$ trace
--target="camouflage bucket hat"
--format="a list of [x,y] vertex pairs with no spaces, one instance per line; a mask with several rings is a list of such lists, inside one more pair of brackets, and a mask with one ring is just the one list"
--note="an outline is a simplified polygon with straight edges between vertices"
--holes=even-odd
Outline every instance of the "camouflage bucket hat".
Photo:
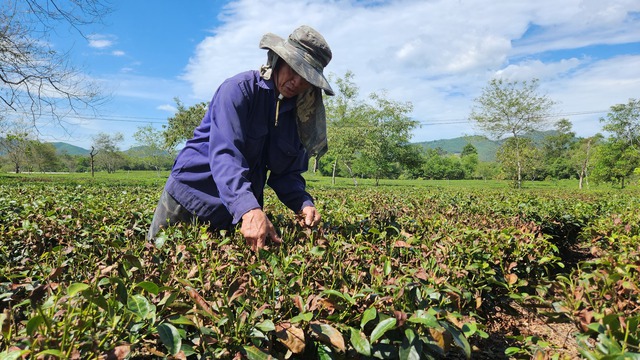
[[263,36],[260,42],[259,47],[263,49],[270,49],[286,62],[292,69],[311,84],[324,90],[327,95],[334,95],[334,92],[323,74],[323,70],[330,61],[332,57],[332,53],[327,43],[321,34],[309,26],[303,25],[294,30],[286,40],[272,33],[268,33]]

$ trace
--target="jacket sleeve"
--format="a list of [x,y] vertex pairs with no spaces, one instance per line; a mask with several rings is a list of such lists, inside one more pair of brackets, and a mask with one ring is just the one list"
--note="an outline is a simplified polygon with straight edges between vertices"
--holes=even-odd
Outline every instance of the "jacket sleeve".
[[236,82],[227,81],[220,86],[213,99],[206,116],[210,116],[211,127],[209,141],[209,162],[214,182],[216,183],[222,202],[232,216],[234,224],[239,222],[243,214],[252,209],[260,208],[259,203],[252,191],[249,176],[249,165],[242,151],[247,145],[247,124],[243,124],[243,119],[247,119],[250,109],[250,101],[246,89]]

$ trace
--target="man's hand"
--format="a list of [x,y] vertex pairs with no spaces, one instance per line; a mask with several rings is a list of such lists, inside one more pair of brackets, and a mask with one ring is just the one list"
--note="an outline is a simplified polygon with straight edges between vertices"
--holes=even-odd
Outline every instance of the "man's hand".
[[302,209],[301,214],[303,218],[304,222],[304,225],[311,227],[318,225],[321,219],[321,215],[320,214],[314,206],[307,206]]
[[247,244],[254,252],[257,251],[265,246],[267,238],[269,238],[275,243],[279,244],[283,241],[278,235],[273,225],[264,212],[260,209],[253,209],[246,213],[242,217],[241,232],[245,238]]

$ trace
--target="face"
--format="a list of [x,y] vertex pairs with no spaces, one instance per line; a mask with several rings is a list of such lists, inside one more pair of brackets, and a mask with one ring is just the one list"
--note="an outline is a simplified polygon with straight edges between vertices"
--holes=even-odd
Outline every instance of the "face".
[[278,91],[281,94],[286,98],[290,98],[300,94],[312,86],[302,77],[293,70],[286,62],[283,61],[278,68],[275,79],[275,84]]

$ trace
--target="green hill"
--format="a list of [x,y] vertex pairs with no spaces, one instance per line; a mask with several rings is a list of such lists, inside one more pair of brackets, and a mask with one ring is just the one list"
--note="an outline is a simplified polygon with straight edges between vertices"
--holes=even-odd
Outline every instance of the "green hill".
[[[449,139],[444,139],[422,142],[417,142],[413,144],[419,145],[426,149],[435,149],[439,148],[448,153],[453,154],[460,154],[466,144],[470,143],[477,149],[478,155],[480,161],[495,161],[495,156],[498,149],[504,141],[504,139],[498,140],[491,140],[485,136],[477,135],[472,136],[466,136]],[[88,155],[90,150],[63,142],[52,142],[58,154],[81,155]],[[553,135],[556,131],[544,131],[530,133],[526,136],[533,139],[536,144],[540,145],[546,136]],[[138,156],[140,152],[144,147],[138,146],[125,151],[131,156]]]
[[493,141],[484,136],[466,136],[450,139],[444,139],[415,143],[427,149],[435,149],[439,148],[450,154],[460,154],[465,146],[469,143],[473,145],[478,150],[478,157],[480,161],[495,161],[495,154],[503,141]]
[[[471,144],[477,149],[479,161],[495,161],[496,152],[506,139],[496,140],[491,140],[484,136],[474,135],[454,138],[415,143],[427,149],[435,149],[439,148],[450,154],[460,154],[467,143]],[[545,137],[556,134],[556,130],[552,130],[548,131],[537,131],[526,135],[526,137],[530,138],[539,146],[541,145]]]
[[90,151],[86,149],[66,143],[62,142],[53,142],[51,143],[56,149],[57,154],[63,154],[65,153],[71,155],[88,155]]
[[[51,143],[56,149],[57,154],[61,154],[65,153],[71,155],[88,155],[91,151],[80,147],[62,142],[53,142]],[[143,150],[145,150],[145,146],[136,146],[124,151],[127,155],[135,157],[140,155]]]

